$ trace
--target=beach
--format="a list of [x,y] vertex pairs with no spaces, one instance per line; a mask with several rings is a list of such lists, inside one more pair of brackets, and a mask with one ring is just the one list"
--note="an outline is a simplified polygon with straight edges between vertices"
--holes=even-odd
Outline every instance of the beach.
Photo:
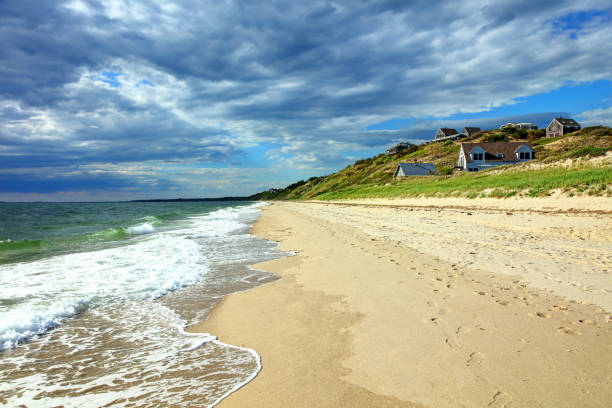
[[229,295],[217,306],[207,320],[187,330],[214,334],[223,342],[253,349],[261,356],[262,369],[255,379],[220,403],[220,407],[347,406],[442,407],[573,407],[577,406],[606,407],[612,403],[612,277],[612,205],[609,198],[586,198],[564,199],[457,200],[453,199],[352,201],[343,203],[299,202],[275,202],[266,207],[251,232],[256,235],[279,242],[281,251],[295,251],[296,255],[252,266],[281,276],[279,280],[246,292]]

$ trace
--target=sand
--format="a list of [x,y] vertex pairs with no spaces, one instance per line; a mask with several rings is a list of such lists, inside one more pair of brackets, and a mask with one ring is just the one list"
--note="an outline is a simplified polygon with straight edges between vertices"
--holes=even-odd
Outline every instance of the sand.
[[612,403],[612,277],[612,216],[604,204],[576,204],[570,207],[552,199],[537,203],[496,200],[495,207],[486,203],[430,202],[430,206],[412,200],[324,204],[275,202],[264,209],[264,215],[255,225],[252,233],[280,242],[280,250],[296,251],[298,255],[254,266],[278,274],[283,279],[254,290],[229,296],[214,310],[209,320],[191,329],[215,334],[225,343],[251,347],[261,355],[263,369],[253,381],[223,401],[221,407],[391,406],[406,407],[609,407]]

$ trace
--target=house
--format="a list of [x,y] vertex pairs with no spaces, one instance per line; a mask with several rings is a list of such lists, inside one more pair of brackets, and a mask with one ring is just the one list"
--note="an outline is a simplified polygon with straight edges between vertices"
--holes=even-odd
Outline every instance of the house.
[[508,164],[515,164],[535,158],[533,148],[529,143],[517,142],[490,142],[488,143],[461,143],[457,167],[467,171],[474,171],[485,170],[496,166]]
[[411,147],[415,146],[414,144],[406,142],[402,142],[388,149],[387,150],[387,154],[395,154],[410,148]]
[[436,166],[432,163],[399,163],[394,174],[394,177],[413,176],[433,175],[437,174]]
[[481,131],[481,129],[477,127],[464,127],[460,135],[462,136],[460,137],[470,137],[477,133]]
[[546,129],[546,137],[552,137],[561,136],[565,134],[579,130],[581,128],[580,124],[573,119],[560,117],[553,119]]
[[453,136],[458,134],[457,130],[450,128],[439,128],[434,137],[435,140],[440,139],[449,138],[447,137]]
[[538,126],[534,124],[530,123],[508,123],[506,124],[501,126],[500,129],[508,128],[509,127],[518,129],[533,130],[537,130]]

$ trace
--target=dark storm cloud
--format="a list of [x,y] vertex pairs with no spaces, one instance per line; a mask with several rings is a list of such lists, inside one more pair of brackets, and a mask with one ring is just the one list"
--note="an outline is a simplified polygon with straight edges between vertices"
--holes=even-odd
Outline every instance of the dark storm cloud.
[[28,2],[4,0],[0,12],[0,168],[47,167],[102,163],[201,161],[211,163],[238,163],[246,147],[269,141],[283,146],[273,157],[319,168],[336,166],[350,157],[343,151],[383,147],[399,137],[425,138],[425,128],[388,132],[363,131],[367,125],[396,117],[440,117],[459,112],[474,112],[509,103],[513,99],[560,87],[559,78],[580,82],[612,77],[612,28],[600,20],[585,21],[571,36],[555,27],[555,20],[585,10],[601,10],[605,16],[610,5],[603,1],[519,1],[472,2],[412,1],[238,1],[153,1],[110,2],[101,0],[41,1]]
[[109,189],[117,190],[128,188],[142,187],[136,180],[106,175],[85,174],[81,175],[56,175],[52,178],[48,178],[43,175],[37,174],[28,173],[16,175],[14,174],[8,175],[0,174],[0,193],[12,193],[16,192],[27,193],[52,193],[64,191],[100,190]]

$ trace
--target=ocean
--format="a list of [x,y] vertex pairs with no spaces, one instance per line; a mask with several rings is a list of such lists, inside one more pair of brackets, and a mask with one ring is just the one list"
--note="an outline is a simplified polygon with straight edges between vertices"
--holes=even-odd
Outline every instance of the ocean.
[[43,407],[124,406],[178,406],[210,407],[251,380],[262,367],[256,350],[228,345],[217,340],[214,334],[192,334],[184,331],[185,327],[205,320],[217,303],[226,295],[256,287],[278,279],[276,275],[251,269],[248,265],[287,256],[276,249],[276,243],[248,234],[250,227],[260,214],[260,203],[236,202],[119,202],[111,203],[0,203],[0,404],[11,406]]

